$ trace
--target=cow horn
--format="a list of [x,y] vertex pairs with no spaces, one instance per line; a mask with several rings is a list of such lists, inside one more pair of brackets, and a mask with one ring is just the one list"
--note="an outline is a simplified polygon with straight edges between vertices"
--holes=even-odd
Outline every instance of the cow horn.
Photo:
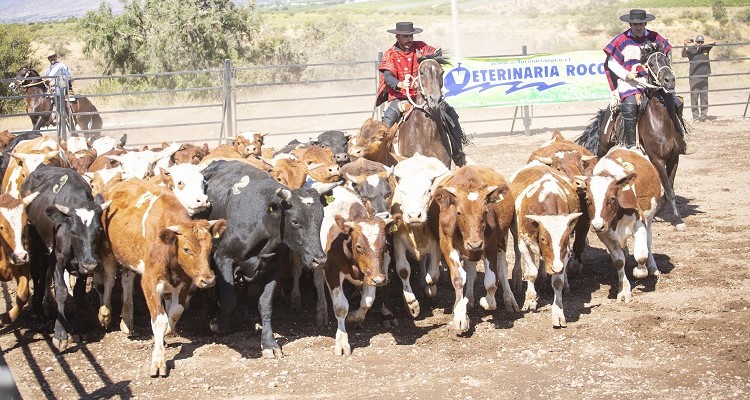
[[290,190],[283,188],[278,188],[275,193],[278,197],[286,201],[287,201],[292,197],[292,193]]
[[169,226],[165,228],[175,233],[179,233],[179,226],[177,225],[173,225],[175,226]]
[[553,161],[552,157],[537,156],[535,159],[540,162],[547,165],[552,165]]
[[41,193],[37,191],[35,192],[22,198],[22,202],[27,206]]
[[313,164],[308,164],[307,167],[308,171],[311,171],[318,168],[323,166],[325,164],[321,163],[311,163]]
[[54,205],[58,211],[67,216],[69,214],[70,210],[68,207],[57,204],[54,204]]
[[112,203],[112,200],[109,200],[101,204],[100,205],[101,210],[103,211],[107,210]]
[[444,186],[443,189],[447,191],[453,195],[455,196],[457,192],[456,188],[447,186]]
[[596,156],[590,155],[582,155],[581,158],[582,161],[587,162],[596,159]]
[[338,181],[336,182],[328,183],[318,182],[314,183],[311,187],[316,190],[319,194],[323,194],[328,192],[330,191],[337,186],[338,186],[344,182],[342,181]]
[[568,220],[571,221],[575,220],[576,219],[582,215],[582,213],[580,212],[576,212],[568,215]]

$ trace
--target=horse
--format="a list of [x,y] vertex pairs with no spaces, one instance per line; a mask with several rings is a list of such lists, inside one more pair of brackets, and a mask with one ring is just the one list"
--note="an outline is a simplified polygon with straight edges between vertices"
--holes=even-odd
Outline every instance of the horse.
[[443,84],[443,65],[449,63],[439,54],[420,58],[419,71],[416,78],[417,90],[416,100],[409,97],[409,101],[413,107],[411,111],[407,111],[404,115],[405,119],[398,127],[398,141],[396,151],[397,155],[408,158],[418,153],[422,155],[439,159],[446,167],[450,168],[452,162],[448,123],[445,108],[447,104],[443,100],[442,88]]
[[[673,218],[671,222],[677,230],[684,230],[686,227],[677,209],[675,201],[674,182],[679,162],[679,156],[684,153],[686,147],[684,136],[687,132],[674,98],[675,76],[668,58],[663,51],[663,47],[649,42],[641,48],[641,62],[647,72],[647,79],[639,81],[645,92],[640,105],[636,132],[639,144],[657,170],[664,190],[664,196],[660,202],[659,211],[668,203]],[[576,141],[601,158],[618,142],[621,123],[621,116],[618,109],[612,112],[612,106],[599,111],[593,121]]]
[[[25,65],[17,71],[15,79],[9,86],[13,90],[24,89],[26,98],[26,109],[30,116],[33,126],[33,130],[38,130],[44,127],[57,125],[54,110],[54,99],[48,94],[49,90],[48,85],[41,77],[37,71]],[[66,99],[66,103],[72,115],[71,131],[75,131],[75,124],[83,131],[92,130],[102,129],[102,120],[98,113],[96,108],[89,99],[83,96],[76,96],[76,101],[70,101]],[[87,139],[91,137],[96,138],[100,135],[96,134],[86,134]],[[80,115],[77,113],[91,113],[95,114]]]

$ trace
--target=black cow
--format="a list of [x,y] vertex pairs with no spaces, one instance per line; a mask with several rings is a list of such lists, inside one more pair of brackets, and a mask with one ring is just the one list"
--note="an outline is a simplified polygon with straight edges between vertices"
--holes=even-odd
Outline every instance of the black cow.
[[347,152],[348,139],[343,131],[332,130],[331,131],[327,131],[320,134],[317,139],[317,143],[325,148],[330,148],[334,154],[335,160],[340,166],[349,162],[350,158]]
[[83,178],[72,169],[41,165],[24,180],[22,187],[22,194],[40,193],[28,207],[30,262],[31,273],[35,289],[32,300],[32,305],[36,313],[41,313],[44,296],[49,296],[50,281],[54,278],[55,294],[57,310],[53,343],[61,352],[68,346],[68,329],[77,334],[81,333],[79,317],[70,322],[66,319],[64,306],[69,293],[63,277],[66,270],[73,276],[80,276],[74,287],[74,297],[79,302],[85,295],[86,275],[93,273],[99,264],[98,249],[103,232],[101,221],[102,211],[106,209],[111,202],[102,203],[103,199],[98,197],[96,203],[92,195],[90,187]]
[[241,281],[261,283],[264,287],[258,306],[262,322],[261,350],[265,358],[282,357],[281,349],[274,338],[271,325],[272,296],[280,278],[280,264],[288,259],[287,253],[290,249],[301,257],[303,264],[315,268],[326,264],[326,255],[321,246],[320,235],[323,213],[320,193],[316,190],[303,188],[290,190],[273,179],[267,173],[242,162],[230,161],[216,161],[203,171],[207,184],[207,194],[212,207],[209,218],[214,219],[222,218],[227,220],[228,226],[222,237],[215,240],[213,256],[217,278],[217,286],[221,310],[219,316],[211,322],[211,329],[217,332],[226,332],[229,328],[231,315],[236,307],[237,300],[234,284],[235,278]]

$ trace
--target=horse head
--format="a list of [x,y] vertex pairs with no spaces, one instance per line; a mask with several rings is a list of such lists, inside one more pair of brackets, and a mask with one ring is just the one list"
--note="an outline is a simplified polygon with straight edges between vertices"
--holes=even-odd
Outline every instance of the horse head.
[[647,42],[641,49],[641,62],[649,72],[649,77],[653,84],[662,87],[668,91],[673,91],[675,88],[675,76],[670,61],[664,52],[665,46],[661,43]]
[[417,79],[418,88],[417,86],[418,98],[421,97],[421,101],[426,101],[428,110],[435,111],[439,110],[439,105],[443,96],[442,88],[443,88],[443,72],[442,64],[449,63],[442,56],[441,52],[439,51],[432,55],[419,57],[419,71]]
[[33,86],[39,84],[44,84],[38,72],[28,66],[23,66],[17,70],[15,80],[10,83],[9,86],[10,89],[15,91],[22,87]]

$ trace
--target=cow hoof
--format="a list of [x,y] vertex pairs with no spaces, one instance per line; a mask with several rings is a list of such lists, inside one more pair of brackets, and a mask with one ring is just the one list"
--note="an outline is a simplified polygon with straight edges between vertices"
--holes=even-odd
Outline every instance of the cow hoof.
[[453,321],[452,322],[452,326],[453,330],[455,330],[457,334],[460,334],[465,332],[468,331],[469,327],[469,320],[468,316],[464,316],[463,318],[459,317],[454,317]]
[[523,311],[535,311],[537,308],[537,300],[535,299],[527,299],[524,303],[522,310]]
[[98,318],[101,326],[106,329],[108,328],[111,322],[111,314],[110,310],[106,307],[104,306],[99,307]]
[[121,320],[120,324],[120,328],[121,332],[122,332],[128,336],[130,336],[131,332],[128,326],[124,320]]
[[263,349],[262,352],[262,358],[270,359],[281,358],[283,357],[283,354],[281,348],[273,348],[271,349]]
[[335,355],[339,356],[346,355],[351,355],[351,349],[350,345],[347,343],[345,344],[337,344],[334,351]]
[[491,301],[487,301],[488,297],[482,297],[480,300],[480,306],[484,309],[488,311],[495,310],[497,307],[496,301],[492,298],[491,297]]
[[617,298],[618,301],[622,301],[623,302],[628,303],[632,300],[632,296],[630,292],[628,291],[624,292],[622,292],[618,293]]
[[55,337],[52,338],[52,343],[55,348],[60,352],[61,352],[67,348],[68,344],[68,340],[66,339],[61,340]]
[[505,311],[510,313],[511,312],[520,312],[520,308],[517,303],[515,299],[512,295],[510,295],[506,297],[504,295],[504,303]]
[[387,318],[382,321],[382,326],[387,329],[389,329],[394,328],[399,326],[398,320],[392,316],[390,317],[385,317]]
[[215,333],[224,333],[228,330],[227,329],[223,324],[219,323],[218,318],[215,318],[210,321],[210,329]]
[[642,279],[647,277],[648,275],[648,270],[644,267],[646,266],[640,267],[642,266],[636,266],[633,270],[633,277],[637,279]]
[[437,285],[429,285],[425,286],[425,295],[428,297],[433,297],[436,295],[437,291]]
[[420,314],[420,305],[418,301],[415,297],[411,302],[406,302],[406,305],[412,317],[415,318]]
[[301,310],[301,296],[298,294],[294,295],[294,294],[290,296],[290,309],[295,312],[300,312]]
[[321,327],[329,325],[328,324],[328,315],[327,311],[323,311],[325,312],[316,312],[316,322],[317,326],[321,326]]
[[680,223],[675,225],[675,230],[680,231],[685,231],[687,228],[685,223]]
[[553,328],[563,328],[567,327],[567,325],[565,317],[561,309],[556,312],[552,312],[552,320]]
[[149,373],[151,377],[167,377],[168,373],[166,365],[166,361],[161,361],[163,362],[152,362],[151,367],[150,365]]

